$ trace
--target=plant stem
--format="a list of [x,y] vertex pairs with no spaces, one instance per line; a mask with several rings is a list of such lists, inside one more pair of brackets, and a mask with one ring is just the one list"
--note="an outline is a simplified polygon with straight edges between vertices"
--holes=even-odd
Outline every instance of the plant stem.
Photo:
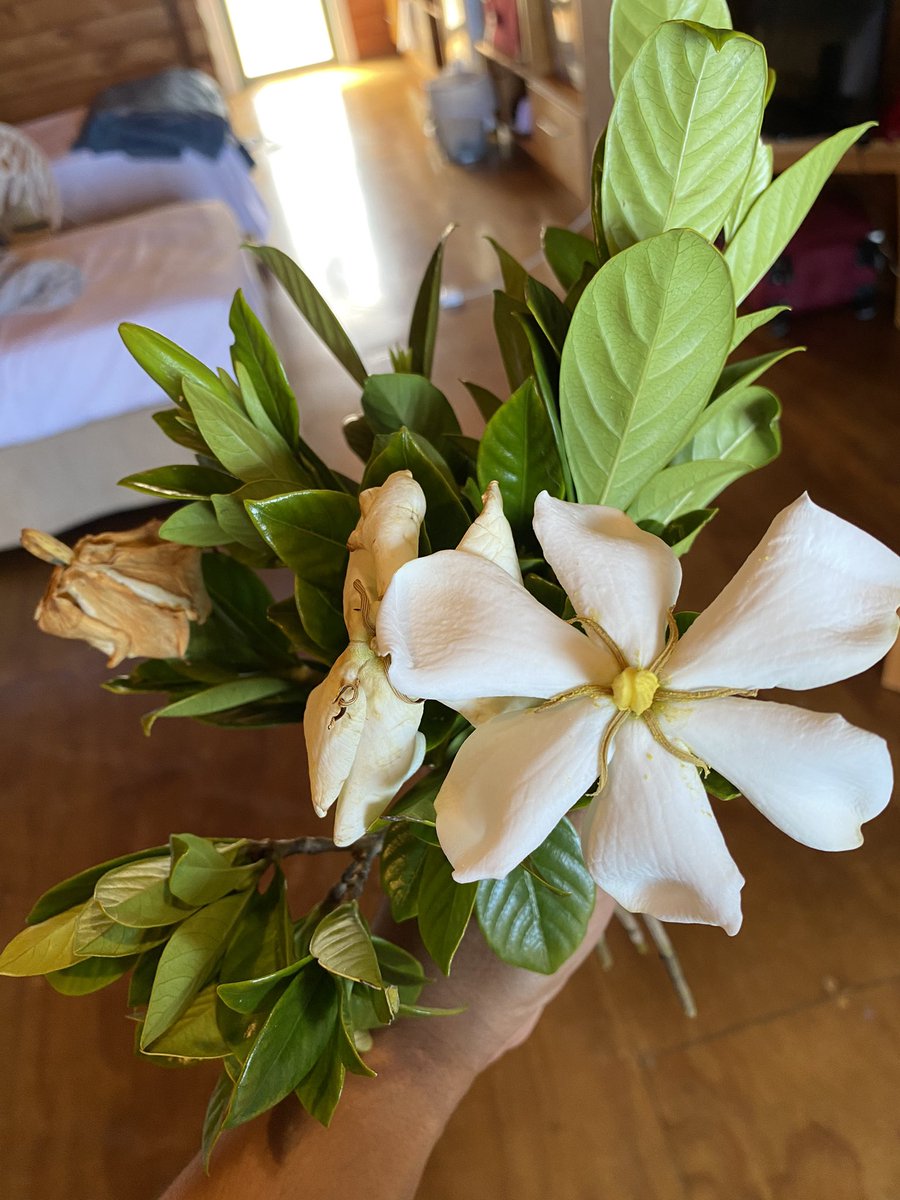
[[346,901],[356,899],[361,895],[375,860],[381,852],[385,837],[383,832],[360,839],[351,848],[353,859],[329,893],[324,905],[328,909],[333,908]]
[[337,846],[331,838],[312,836],[306,836],[289,839],[263,839],[251,842],[248,851],[250,862],[265,858],[277,860],[300,854],[316,854],[336,852],[351,852],[355,859],[360,852],[367,854],[371,846],[375,846],[373,858],[379,853],[383,840],[383,835],[367,835],[350,847]]

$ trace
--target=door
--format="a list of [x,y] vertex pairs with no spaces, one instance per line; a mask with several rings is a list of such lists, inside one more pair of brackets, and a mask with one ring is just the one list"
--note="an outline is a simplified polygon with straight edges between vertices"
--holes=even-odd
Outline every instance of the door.
[[335,57],[334,44],[323,0],[222,0],[232,31],[243,74],[247,81],[283,72],[331,62]]

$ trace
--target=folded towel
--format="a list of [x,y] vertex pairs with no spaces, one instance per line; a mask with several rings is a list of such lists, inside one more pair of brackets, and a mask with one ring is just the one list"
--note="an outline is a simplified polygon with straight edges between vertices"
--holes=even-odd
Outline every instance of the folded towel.
[[23,261],[10,252],[0,255],[0,317],[51,312],[67,306],[77,299],[83,288],[82,272],[72,264],[61,260],[43,259]]

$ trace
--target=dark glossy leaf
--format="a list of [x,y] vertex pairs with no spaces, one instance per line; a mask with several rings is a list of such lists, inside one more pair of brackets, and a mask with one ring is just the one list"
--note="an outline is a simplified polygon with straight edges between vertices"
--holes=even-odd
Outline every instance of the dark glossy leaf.
[[346,1072],[343,1053],[343,1036],[336,1021],[331,1037],[311,1069],[295,1087],[295,1094],[307,1112],[324,1127],[329,1127],[342,1093]]
[[158,532],[161,538],[187,545],[209,548],[225,545],[229,540],[219,524],[212,505],[204,501],[195,501],[180,508],[164,521]]
[[605,131],[600,136],[595,144],[591,165],[591,219],[598,262],[602,263],[608,259],[609,255],[603,231],[602,212],[602,179],[605,148]]
[[450,225],[444,232],[429,262],[420,285],[413,311],[408,338],[409,348],[411,354],[409,368],[412,373],[430,378],[432,369],[437,330],[440,311],[440,294],[443,257],[446,241],[455,226]]
[[468,528],[470,521],[446,462],[429,444],[410,430],[402,430],[387,438],[381,450],[375,454],[365,471],[363,481],[364,488],[380,485],[395,471],[408,469],[421,486],[426,498],[425,526],[432,550],[455,548]]
[[356,350],[327,303],[303,271],[284,253],[273,247],[247,246],[249,250],[265,263],[282,285],[300,312],[321,340],[356,381],[361,385],[365,383],[367,372]]
[[[237,290],[229,317],[229,324],[235,337],[232,353],[233,363],[242,365],[251,380],[253,391],[271,428],[282,436],[290,447],[296,446],[299,430],[299,419],[296,400],[274,345],[259,320],[245,300],[242,291]],[[248,410],[255,421],[259,422],[248,402]]]
[[543,605],[557,616],[565,619],[568,602],[568,597],[561,587],[542,578],[533,573],[527,573],[523,581],[528,591]]
[[486,240],[490,243],[496,255],[500,265],[503,282],[503,291],[514,300],[524,302],[526,286],[529,279],[528,271],[507,251],[492,237],[488,236]]
[[528,307],[557,357],[561,356],[571,320],[571,312],[552,290],[536,280],[529,280],[526,291],[526,299]]
[[730,781],[714,769],[710,769],[706,775],[701,774],[701,780],[706,791],[712,796],[720,800],[727,801],[737,798],[742,793]]
[[149,735],[156,721],[162,718],[172,718],[203,717],[219,713],[274,696],[291,688],[290,680],[262,675],[256,675],[225,682],[176,700],[143,716],[141,722],[144,732]]
[[458,434],[460,430],[459,422],[447,398],[429,380],[418,374],[383,374],[368,376],[362,395],[363,412],[376,433],[393,433],[405,427],[421,435],[436,446],[440,445],[445,434]]
[[359,505],[356,499],[342,492],[318,490],[306,490],[257,501],[248,501],[247,510],[258,531],[284,564],[308,583],[320,588],[340,590],[343,585],[348,560],[347,541],[359,519]]
[[474,907],[478,883],[458,884],[452,879],[452,868],[439,847],[428,846],[418,900],[418,926],[424,944],[430,956],[445,975],[449,974],[453,958],[465,932]]
[[[214,615],[226,624],[232,636],[229,646],[227,662],[239,664],[244,660],[237,655],[240,648],[246,656],[249,647],[262,660],[285,666],[292,666],[294,662],[286,637],[268,620],[268,611],[273,597],[256,572],[237,562],[227,554],[204,555],[202,563],[204,581],[214,607]],[[188,657],[194,657],[194,639],[193,634]]]
[[201,1154],[205,1169],[208,1171],[211,1156],[219,1137],[222,1133],[225,1119],[233,1097],[234,1084],[227,1071],[223,1069],[211,1094],[204,1117],[201,1146]]
[[369,422],[363,414],[354,414],[344,418],[342,425],[342,431],[349,447],[364,464],[368,462],[373,450],[375,434]]
[[272,993],[286,984],[309,963],[309,955],[304,958],[266,975],[241,981],[222,983],[218,985],[218,997],[233,1011],[244,1014],[258,1012],[266,1008]]
[[300,617],[294,597],[292,596],[271,606],[269,610],[270,619],[288,638],[293,649],[304,658],[310,659],[330,665],[331,659],[307,634]]
[[161,467],[127,476],[118,481],[118,485],[144,493],[179,499],[208,499],[213,493],[234,490],[240,483],[232,476],[212,468],[187,464]]
[[543,489],[559,499],[564,493],[563,474],[546,408],[539,397],[534,382],[528,379],[491,419],[486,428],[479,447],[477,471],[479,486],[485,490],[493,480],[498,481],[503,498],[504,512],[517,537],[527,536],[531,528],[535,498]]
[[569,821],[564,819],[546,840],[529,858],[538,876],[552,887],[543,887],[524,866],[516,867],[504,880],[485,880],[477,885],[476,910],[480,926],[489,945],[502,960],[515,966],[546,974],[554,973],[582,943],[594,907],[596,887],[584,864],[578,837]]
[[515,300],[501,291],[494,291],[493,321],[495,333],[510,388],[515,391],[533,372],[530,349],[519,319],[520,315],[528,312],[524,302]]
[[127,1003],[130,1008],[137,1008],[145,1006],[149,1001],[159,961],[164,947],[160,945],[140,955],[136,962],[129,985]]
[[488,389],[469,381],[462,381],[475,402],[485,422],[489,421],[494,414],[502,405],[503,401]]
[[314,645],[321,648],[322,662],[331,663],[346,648],[348,636],[344,622],[342,607],[338,593],[317,588],[298,577],[295,581],[295,602],[305,631]]
[[286,883],[282,869],[276,868],[266,890],[252,894],[221,964],[219,977],[222,982],[228,982],[259,978],[281,969],[294,960],[293,932],[288,905]]
[[173,442],[186,448],[197,454],[213,457],[212,452],[200,434],[195,422],[189,416],[186,409],[170,408],[152,414],[153,419],[163,433]]
[[373,942],[384,982],[399,987],[402,1002],[413,1002],[410,998],[410,991],[418,993],[427,981],[423,966],[415,956],[405,949],[383,938],[373,936]]
[[381,880],[382,888],[390,904],[393,919],[399,923],[416,916],[418,909],[418,894],[429,846],[414,834],[408,822],[397,822],[388,828],[381,856]]
[[596,247],[591,240],[570,230],[551,226],[544,229],[542,237],[543,251],[548,264],[562,287],[568,291],[578,282],[585,267],[599,268],[600,263]]
[[36,901],[26,919],[28,924],[37,924],[91,898],[96,884],[104,875],[115,868],[146,859],[159,857],[167,853],[167,847],[161,846],[129,853],[89,868],[51,887]]
[[61,970],[48,973],[46,977],[48,983],[60,994],[72,996],[80,996],[94,993],[115,982],[127,973],[137,961],[137,956],[113,958],[87,958]]
[[127,322],[119,325],[119,333],[127,349],[142,368],[175,403],[184,402],[183,381],[187,379],[207,388],[213,393],[227,400],[228,396],[216,373],[169,339],[148,328]]

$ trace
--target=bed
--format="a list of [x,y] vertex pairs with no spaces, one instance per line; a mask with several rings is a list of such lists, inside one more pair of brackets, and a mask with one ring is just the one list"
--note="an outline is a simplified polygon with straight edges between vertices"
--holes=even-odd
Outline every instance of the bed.
[[263,241],[268,234],[269,216],[240,148],[234,141],[228,140],[215,160],[186,147],[178,158],[135,158],[117,150],[98,153],[88,149],[72,149],[87,110],[72,109],[20,125],[21,130],[34,140],[50,159],[61,197],[65,225],[83,226],[174,202],[217,200],[231,207],[243,236]]
[[0,548],[15,544],[23,524],[57,532],[99,515],[148,502],[142,495],[114,486],[118,477],[150,466],[189,459],[190,455],[163,437],[149,415],[167,403],[159,389],[138,367],[119,340],[117,323],[127,320],[151,326],[213,366],[229,364],[228,312],[235,290],[242,288],[251,306],[266,320],[264,288],[250,256],[240,250],[240,230],[231,209],[218,202],[177,204],[86,228],[72,230],[15,248],[23,258],[51,257],[75,263],[83,273],[84,289],[74,304],[53,313],[9,316],[0,320]]

